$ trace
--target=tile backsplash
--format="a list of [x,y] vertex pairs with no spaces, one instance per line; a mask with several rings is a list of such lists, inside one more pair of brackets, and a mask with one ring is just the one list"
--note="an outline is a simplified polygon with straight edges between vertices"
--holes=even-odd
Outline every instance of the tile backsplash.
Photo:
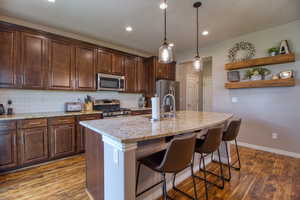
[[7,108],[7,102],[9,99],[12,100],[13,104],[14,113],[26,113],[45,112],[49,112],[64,111],[64,102],[73,102],[79,99],[83,100],[86,95],[89,95],[98,99],[119,99],[121,102],[121,107],[128,108],[133,107],[137,107],[138,103],[138,98],[142,95],[138,94],[129,94],[114,92],[108,92],[104,91],[96,92],[59,91],[28,90],[9,89],[0,89],[0,104],[4,104],[5,108]]

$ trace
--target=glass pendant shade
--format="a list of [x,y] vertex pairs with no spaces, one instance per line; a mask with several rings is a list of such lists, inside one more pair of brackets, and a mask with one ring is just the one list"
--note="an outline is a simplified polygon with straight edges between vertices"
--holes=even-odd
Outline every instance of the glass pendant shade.
[[202,70],[202,61],[201,57],[197,56],[196,56],[193,61],[193,66],[195,70],[200,71]]
[[169,45],[166,41],[159,49],[159,60],[157,60],[161,63],[169,63],[173,62],[173,48],[169,46]]

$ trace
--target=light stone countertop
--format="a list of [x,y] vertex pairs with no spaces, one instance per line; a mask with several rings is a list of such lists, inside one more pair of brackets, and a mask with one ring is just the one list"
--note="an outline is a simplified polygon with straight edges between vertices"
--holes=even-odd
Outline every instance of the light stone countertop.
[[98,120],[86,121],[80,122],[80,124],[89,129],[103,135],[108,137],[118,142],[123,143],[131,143],[143,141],[170,136],[178,135],[179,134],[192,132],[222,124],[234,116],[232,114],[222,113],[205,112],[189,111],[178,111],[175,118],[167,118],[154,122],[150,122],[151,115],[133,116],[119,118],[115,118]]
[[131,107],[133,108],[128,108],[132,111],[145,111],[152,110],[152,108],[150,107],[140,107],[142,108],[138,107]]
[[80,112],[50,112],[32,113],[27,113],[8,115],[0,115],[0,123],[1,121],[14,120],[30,119],[43,118],[57,117],[66,116],[74,116],[92,114],[100,114],[103,112],[101,111],[84,111]]

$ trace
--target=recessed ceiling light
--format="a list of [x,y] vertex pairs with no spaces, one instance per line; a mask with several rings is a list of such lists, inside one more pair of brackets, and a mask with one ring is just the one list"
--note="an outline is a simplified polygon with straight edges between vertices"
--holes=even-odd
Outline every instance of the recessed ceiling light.
[[55,3],[55,0],[48,0],[48,2]]
[[130,32],[134,29],[130,26],[128,26],[124,29],[128,32]]
[[174,47],[175,46],[174,43],[170,43],[169,45],[170,47]]
[[160,4],[160,9],[164,10],[165,9],[168,7],[167,3],[163,2]]
[[206,30],[204,30],[202,33],[203,36],[206,36],[210,33]]

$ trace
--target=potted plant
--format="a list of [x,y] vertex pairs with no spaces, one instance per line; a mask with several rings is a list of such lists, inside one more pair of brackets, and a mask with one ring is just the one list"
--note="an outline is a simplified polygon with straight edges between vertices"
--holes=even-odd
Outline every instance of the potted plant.
[[279,48],[277,47],[273,47],[269,49],[268,52],[270,56],[274,56],[278,55],[279,51]]
[[258,68],[255,68],[247,70],[244,76],[244,79],[253,80],[253,81],[258,80],[264,80],[265,76],[270,74],[271,72],[270,70],[265,68],[260,67],[256,67]]

